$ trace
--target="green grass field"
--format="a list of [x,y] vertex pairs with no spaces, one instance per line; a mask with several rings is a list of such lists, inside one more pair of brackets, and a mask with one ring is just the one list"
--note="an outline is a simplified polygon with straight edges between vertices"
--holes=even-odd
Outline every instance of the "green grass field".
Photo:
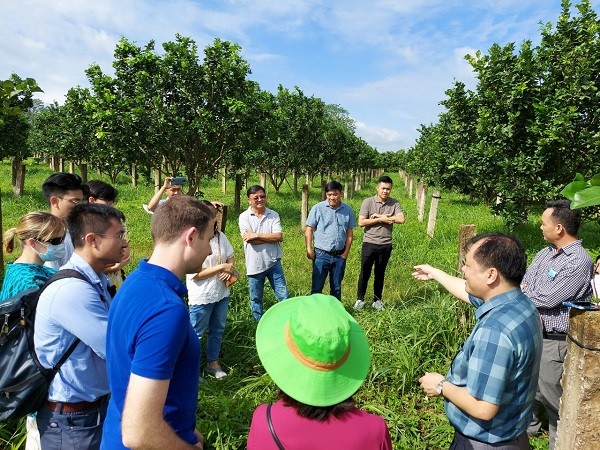
[[[412,265],[429,263],[456,274],[458,230],[461,224],[476,223],[478,232],[507,231],[499,218],[491,216],[487,207],[454,194],[443,193],[439,206],[435,237],[426,236],[427,213],[423,224],[418,222],[415,198],[409,198],[397,174],[390,174],[395,182],[393,197],[399,199],[407,217],[406,224],[394,227],[394,250],[387,271],[384,292],[385,311],[377,312],[369,307],[356,313],[352,311],[358,278],[362,229],[356,230],[343,285],[343,302],[365,329],[371,345],[372,367],[366,382],[356,396],[359,406],[386,419],[396,449],[448,449],[453,430],[446,419],[440,398],[426,399],[418,387],[418,378],[426,371],[446,372],[452,358],[472,325],[472,311],[446,294],[433,283],[418,283],[411,278]],[[261,366],[254,347],[254,326],[248,302],[247,283],[243,277],[233,288],[227,327],[224,338],[221,362],[230,375],[222,380],[209,379],[201,384],[197,410],[198,428],[205,436],[207,449],[243,449],[253,409],[260,403],[274,400],[275,388]],[[300,199],[284,184],[279,195],[267,186],[269,206],[280,214],[284,231],[283,266],[291,295],[309,294],[311,265],[305,255],[304,236],[300,224]],[[131,241],[132,262],[125,270],[132,271],[140,258],[149,256],[152,246],[149,230],[150,216],[140,207],[153,196],[153,182],[141,179],[138,188],[132,187],[129,177],[121,176],[117,184],[120,194],[117,206],[125,213]],[[7,162],[0,165],[2,175],[0,179],[3,231],[15,225],[21,215],[34,209],[47,209],[39,187],[51,172],[48,166],[29,161],[24,196],[15,199],[10,188],[10,166]],[[238,212],[233,210],[233,182],[227,184],[227,194],[222,194],[220,181],[213,180],[200,186],[207,199],[220,201],[229,206],[226,232],[235,250],[238,268],[243,269],[243,248],[237,225]],[[539,228],[539,214],[515,232],[526,243],[529,259],[544,245]],[[0,424],[0,448],[18,448],[22,437],[17,424]],[[600,236],[597,223],[586,223],[581,230],[585,245],[594,257],[600,249]],[[357,213],[363,199],[375,193],[373,181],[347,201]],[[547,436],[531,439],[534,449],[547,448]],[[310,189],[310,206],[320,200],[319,189]],[[272,290],[266,289],[266,307],[275,302]],[[14,255],[5,255],[5,262],[14,259]],[[90,179],[99,177],[92,173]]]

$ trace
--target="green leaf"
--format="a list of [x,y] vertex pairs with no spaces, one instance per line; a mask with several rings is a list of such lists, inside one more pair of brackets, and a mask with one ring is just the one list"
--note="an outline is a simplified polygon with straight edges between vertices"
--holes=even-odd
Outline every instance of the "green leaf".
[[573,202],[576,194],[579,192],[588,188],[588,184],[584,181],[575,179],[577,180],[566,185],[560,193],[566,198]]
[[571,209],[577,209],[586,207],[591,206],[600,205],[600,186],[593,186],[579,192],[574,195],[574,199],[571,205]]

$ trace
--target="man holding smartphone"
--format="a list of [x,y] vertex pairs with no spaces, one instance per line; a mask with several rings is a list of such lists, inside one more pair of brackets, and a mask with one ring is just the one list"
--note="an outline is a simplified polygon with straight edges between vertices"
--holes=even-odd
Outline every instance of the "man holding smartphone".
[[[187,179],[184,177],[166,177],[165,181],[163,185],[155,194],[149,202],[147,206],[147,210],[151,213],[155,211],[157,207],[163,204],[168,201],[168,199],[176,195],[180,195],[181,193],[182,185],[186,183]],[[163,194],[166,194],[168,198],[162,199]]]

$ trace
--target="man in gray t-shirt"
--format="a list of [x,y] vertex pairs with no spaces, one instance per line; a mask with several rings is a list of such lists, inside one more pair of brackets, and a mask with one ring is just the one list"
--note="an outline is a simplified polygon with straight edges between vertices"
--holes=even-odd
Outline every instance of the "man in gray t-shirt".
[[361,254],[361,271],[359,277],[355,309],[361,309],[364,305],[364,299],[371,272],[374,266],[374,287],[373,307],[378,310],[383,310],[382,295],[385,272],[392,250],[392,231],[394,223],[402,224],[405,220],[403,209],[398,201],[390,197],[393,184],[392,179],[387,176],[382,176],[378,179],[377,194],[364,200],[360,208],[358,225],[365,228]]

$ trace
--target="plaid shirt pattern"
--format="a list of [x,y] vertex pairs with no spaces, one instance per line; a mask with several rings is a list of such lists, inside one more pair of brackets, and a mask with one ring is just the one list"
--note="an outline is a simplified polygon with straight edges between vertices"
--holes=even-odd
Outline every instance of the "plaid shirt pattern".
[[446,399],[445,410],[451,424],[463,434],[477,440],[491,444],[512,440],[524,432],[530,423],[532,406],[536,391],[542,348],[542,335],[539,317],[535,305],[518,289],[513,289],[484,302],[480,299],[470,296],[471,303],[477,307],[476,314],[477,321],[474,328],[454,359],[446,377],[448,381],[455,385],[465,387],[472,397],[500,406],[496,416],[488,421],[472,418]]
[[593,262],[583,247],[581,239],[558,249],[553,244],[538,252],[526,273],[522,285],[523,292],[531,299],[538,309],[547,332],[567,333],[569,310],[561,304],[566,301],[587,301],[591,299],[592,291],[590,281],[593,275]]

